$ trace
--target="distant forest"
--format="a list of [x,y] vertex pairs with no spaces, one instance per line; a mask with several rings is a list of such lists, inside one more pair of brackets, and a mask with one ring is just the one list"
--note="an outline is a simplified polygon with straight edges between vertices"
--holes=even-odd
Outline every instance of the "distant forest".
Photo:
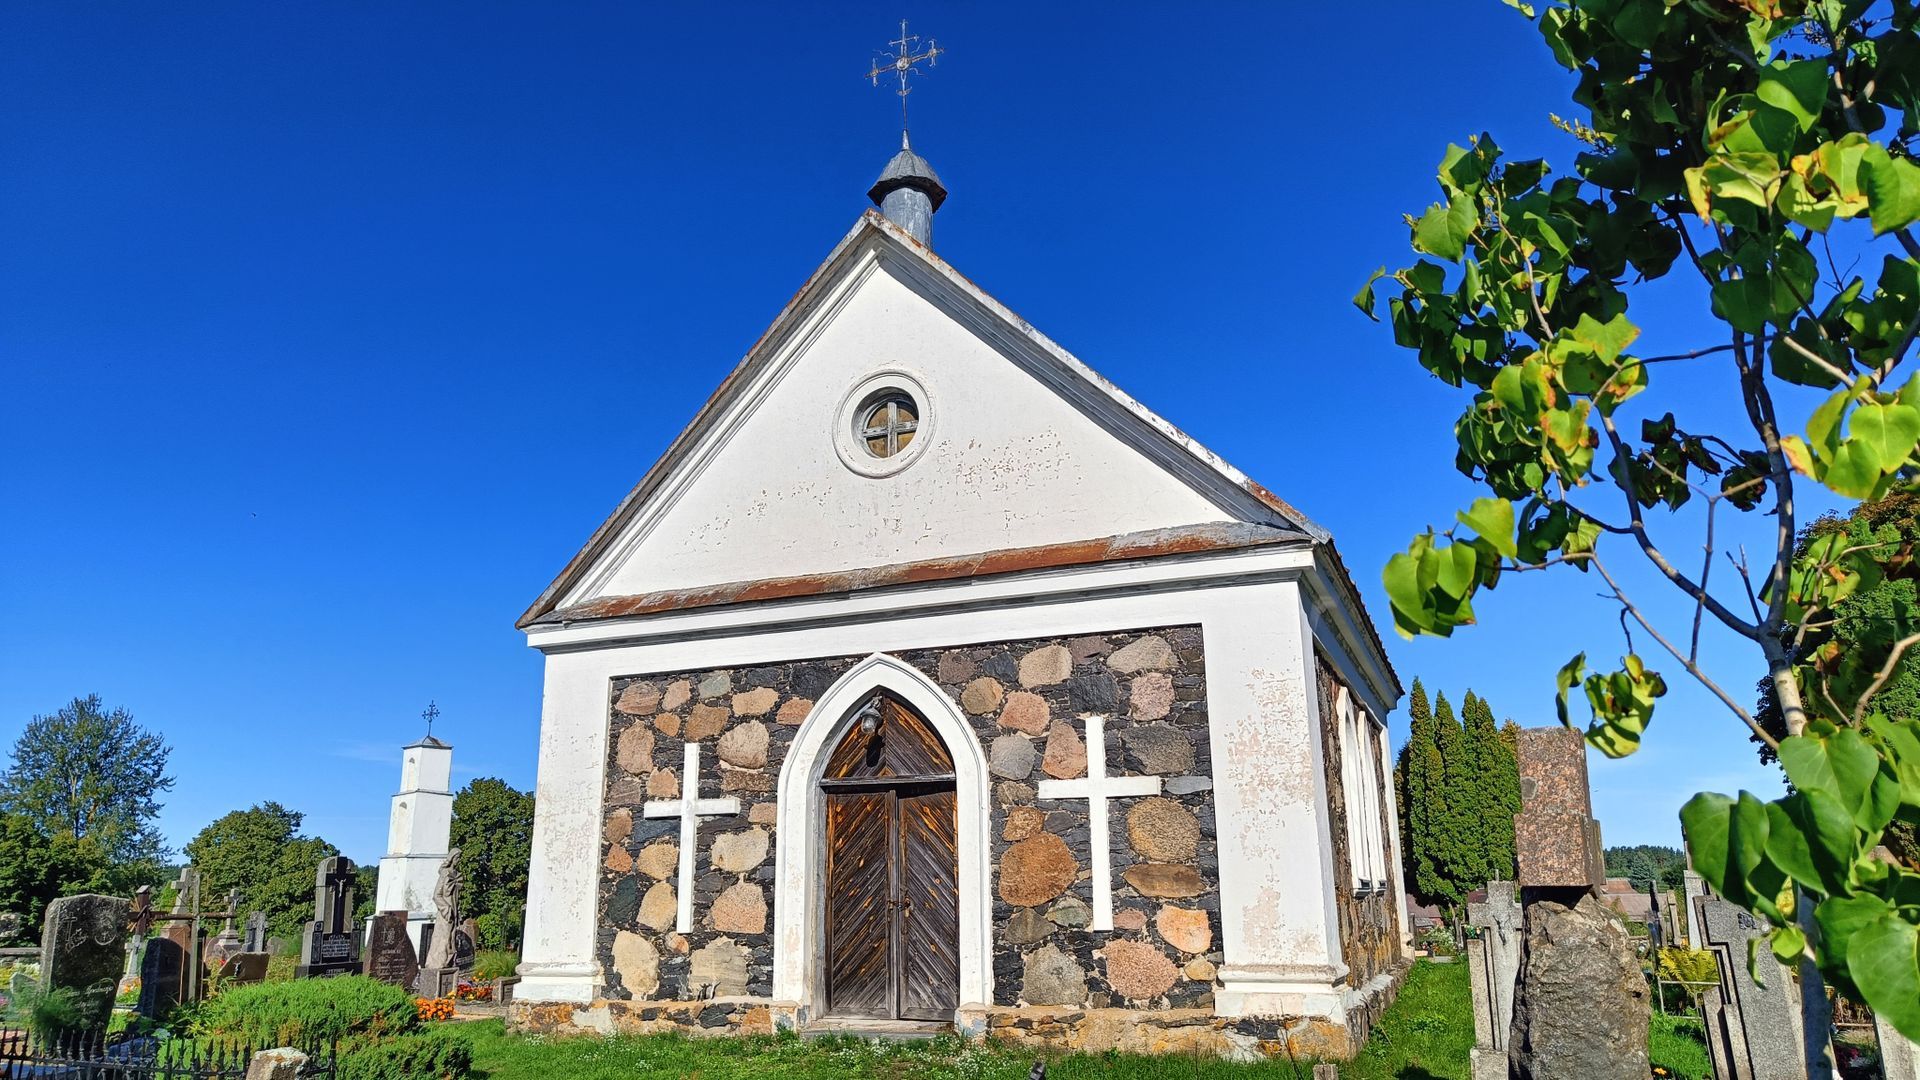
[[1683,887],[1683,874],[1686,867],[1686,860],[1683,852],[1676,848],[1653,845],[1607,847],[1604,853],[1606,874],[1610,877],[1624,877],[1630,879],[1639,891],[1646,891],[1650,882],[1662,889],[1679,889]]

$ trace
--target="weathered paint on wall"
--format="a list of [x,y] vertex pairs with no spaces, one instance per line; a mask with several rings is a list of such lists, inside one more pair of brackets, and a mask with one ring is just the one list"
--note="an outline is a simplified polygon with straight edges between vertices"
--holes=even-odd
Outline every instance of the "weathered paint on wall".
[[[821,302],[806,333],[781,366],[764,371],[683,463],[677,485],[661,492],[564,603],[757,578],[841,571],[1224,520],[1234,515],[1146,458],[1072,401],[1011,359],[975,326],[937,304],[901,261],[870,254],[848,273],[836,296]],[[914,464],[894,476],[861,476],[844,465],[835,445],[850,409],[846,396],[880,371],[899,370],[926,390]]]
[[[1344,742],[1339,724],[1332,722],[1343,683],[1323,655],[1316,653],[1316,683],[1322,718],[1328,718],[1321,731],[1332,853],[1336,873],[1333,881],[1347,991],[1347,1023],[1357,1042],[1364,1042],[1367,1032],[1396,994],[1409,965],[1402,946],[1404,905],[1391,873],[1386,887],[1364,896],[1357,895],[1345,786],[1347,776],[1362,770],[1342,769],[1343,758],[1352,753],[1368,763],[1384,759],[1385,743],[1371,719],[1364,722],[1362,738],[1375,740],[1378,759]],[[1400,857],[1396,822],[1391,818],[1391,803],[1384,796],[1378,800],[1379,820],[1372,824],[1385,842],[1386,867],[1396,865]]]

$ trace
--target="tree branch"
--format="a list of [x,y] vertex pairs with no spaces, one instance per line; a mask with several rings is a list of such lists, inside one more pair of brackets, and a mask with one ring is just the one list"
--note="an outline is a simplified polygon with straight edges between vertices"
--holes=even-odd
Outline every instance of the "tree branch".
[[1625,594],[1598,557],[1588,560],[1613,592],[1614,597],[1642,628],[1702,684],[1747,725],[1756,738],[1777,751],[1779,743],[1757,723],[1749,712],[1736,702],[1695,663],[1683,655],[1658,631]]
[[1635,492],[1627,465],[1631,456],[1610,415],[1602,414],[1601,421],[1620,466],[1616,480],[1620,483],[1630,515],[1629,530],[1650,562],[1670,581],[1709,610],[1728,627],[1749,638],[1758,639],[1760,628],[1739,618],[1673,565],[1653,542],[1646,529],[1640,504]]

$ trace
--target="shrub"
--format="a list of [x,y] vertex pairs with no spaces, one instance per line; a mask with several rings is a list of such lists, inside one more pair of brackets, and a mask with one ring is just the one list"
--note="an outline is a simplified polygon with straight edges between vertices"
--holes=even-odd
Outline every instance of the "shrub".
[[504,922],[498,914],[490,912],[479,915],[475,920],[475,947],[479,950],[486,951],[504,949],[506,942],[506,932]]
[[375,1038],[412,1032],[418,1027],[412,996],[404,989],[362,975],[239,986],[209,999],[200,1008],[194,1021],[195,1033],[201,1037],[259,1045],[316,1046],[355,1036]]
[[470,1035],[458,1025],[436,1028],[374,1041],[354,1040],[341,1044],[338,1073],[339,1080],[462,1080],[471,1075],[473,1050]]
[[[8,1026],[26,1029],[35,1039],[50,1042],[83,1028],[89,1015],[88,998],[94,995],[76,988],[47,988],[37,982],[23,984],[12,992],[4,1018]],[[95,988],[95,994],[111,994],[111,986]]]
[[473,973],[473,978],[480,981],[490,981],[511,976],[515,973],[519,960],[518,956],[515,952],[506,950],[492,950],[477,953]]

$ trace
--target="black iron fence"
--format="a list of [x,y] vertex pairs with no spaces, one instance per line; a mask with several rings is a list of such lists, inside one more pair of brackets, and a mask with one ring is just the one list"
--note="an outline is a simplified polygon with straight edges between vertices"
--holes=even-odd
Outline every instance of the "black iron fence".
[[[38,1040],[19,1032],[0,1033],[0,1078],[7,1080],[243,1080],[255,1055],[268,1048],[181,1039],[132,1038],[114,1042],[99,1034],[69,1036],[51,1040]],[[331,1048],[301,1050],[308,1058],[298,1075],[304,1080],[336,1080],[337,1052]]]

